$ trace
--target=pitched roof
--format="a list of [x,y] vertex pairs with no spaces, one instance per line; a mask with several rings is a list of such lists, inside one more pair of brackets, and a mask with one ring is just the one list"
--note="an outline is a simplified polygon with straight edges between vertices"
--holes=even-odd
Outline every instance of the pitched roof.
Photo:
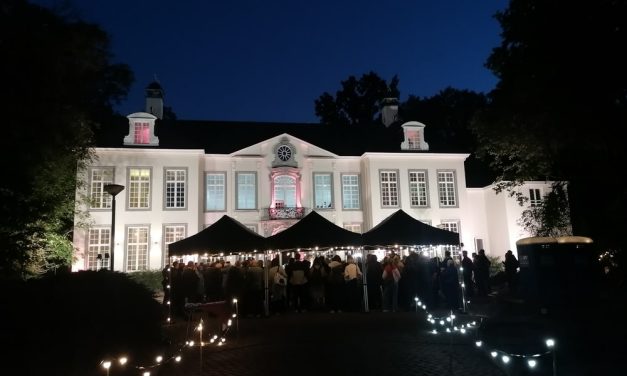
[[[155,135],[159,137],[159,148],[166,149],[204,149],[207,154],[228,154],[282,134],[287,133],[338,155],[345,156],[359,156],[366,152],[400,152],[400,145],[403,140],[402,130],[399,126],[387,128],[382,125],[359,127],[336,127],[313,123],[280,123],[220,121],[158,120],[155,127]],[[108,125],[97,132],[96,147],[123,147],[123,138],[128,132],[128,119],[120,118],[113,124]]]
[[[387,128],[381,124],[351,127],[331,126],[314,123],[284,123],[228,121],[166,120],[156,120],[155,133],[159,138],[159,149],[201,149],[210,154],[229,154],[274,137],[286,133],[340,156],[360,156],[367,152],[400,153],[415,153],[418,151],[401,151],[400,145],[404,138],[400,123],[394,123]],[[114,121],[103,126],[96,132],[96,146],[118,148],[145,148],[134,146],[123,146],[123,139],[129,132],[128,118],[119,115]],[[466,183],[468,187],[483,187],[494,182],[494,176],[486,167],[471,156],[466,161]],[[429,153],[444,152],[441,150],[430,150]]]

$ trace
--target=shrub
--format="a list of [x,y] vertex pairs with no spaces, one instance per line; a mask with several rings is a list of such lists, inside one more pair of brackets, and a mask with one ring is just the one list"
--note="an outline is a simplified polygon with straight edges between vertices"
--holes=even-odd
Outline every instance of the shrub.
[[152,270],[150,271],[140,271],[136,272],[128,273],[128,276],[133,280],[139,283],[147,288],[154,294],[163,291],[162,282],[162,275],[160,270]]
[[24,281],[3,281],[1,294],[10,304],[2,305],[7,318],[0,321],[0,330],[3,334],[5,342],[12,345],[8,348],[11,362],[2,362],[1,371],[8,371],[10,367],[20,367],[14,372],[2,372],[6,374],[30,374],[91,375],[102,371],[98,365],[104,358],[128,354],[137,360],[162,348],[162,306],[152,298],[151,291],[122,273],[113,273],[109,271],[85,271],[77,273],[65,273]]

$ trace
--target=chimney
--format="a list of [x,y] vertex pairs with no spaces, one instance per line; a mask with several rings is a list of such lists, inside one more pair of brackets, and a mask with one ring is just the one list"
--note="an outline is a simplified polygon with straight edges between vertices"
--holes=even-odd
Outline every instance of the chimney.
[[393,123],[398,120],[398,102],[399,102],[397,98],[384,98],[382,101],[382,106],[381,110],[382,122],[387,128]]
[[163,103],[164,91],[160,84],[155,80],[146,87],[146,105],[145,112],[149,113],[155,116],[159,119],[163,119]]

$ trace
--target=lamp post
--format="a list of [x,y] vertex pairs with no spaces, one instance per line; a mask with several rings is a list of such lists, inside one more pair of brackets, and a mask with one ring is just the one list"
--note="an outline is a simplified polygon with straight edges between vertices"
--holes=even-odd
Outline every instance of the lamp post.
[[112,207],[111,234],[110,257],[110,270],[114,272],[114,247],[115,225],[115,219],[116,201],[115,199],[116,195],[120,193],[124,188],[124,186],[116,184],[106,184],[103,188],[105,192],[109,193],[112,197],[112,204],[111,202]]

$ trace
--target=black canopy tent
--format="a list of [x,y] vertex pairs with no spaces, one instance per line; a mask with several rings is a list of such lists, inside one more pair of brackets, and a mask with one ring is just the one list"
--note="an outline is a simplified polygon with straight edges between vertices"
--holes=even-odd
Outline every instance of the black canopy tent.
[[282,249],[305,248],[347,246],[359,246],[361,243],[361,235],[338,226],[315,211],[312,211],[295,224],[285,230],[266,238],[267,246],[273,249]]
[[410,245],[460,245],[459,234],[454,232],[434,227],[426,224],[412,217],[401,209],[386,218],[376,226],[370,230],[362,234],[362,243],[365,245],[391,245],[395,244]]
[[181,240],[171,243],[168,248],[170,256],[179,256],[191,254],[202,253],[216,254],[223,252],[245,252],[262,251],[265,247],[265,238],[251,230],[247,227],[228,215],[223,215],[219,220],[196,234]]

